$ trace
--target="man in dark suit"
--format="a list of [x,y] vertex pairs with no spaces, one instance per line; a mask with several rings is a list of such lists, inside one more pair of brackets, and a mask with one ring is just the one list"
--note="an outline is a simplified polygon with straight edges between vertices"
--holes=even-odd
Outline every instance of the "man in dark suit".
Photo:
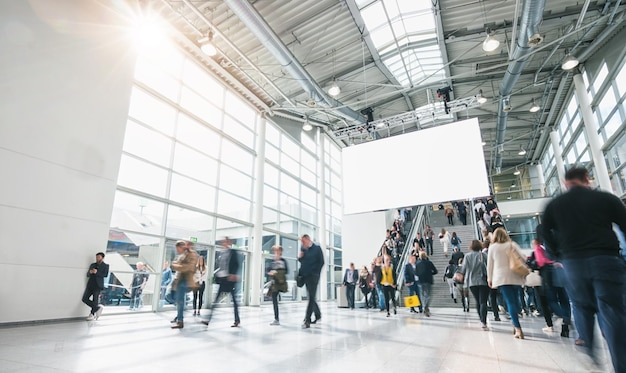
[[358,282],[359,278],[359,274],[355,268],[354,263],[350,263],[350,267],[345,271],[343,280],[343,284],[346,288],[346,293],[348,305],[349,309],[354,309],[355,297],[355,287]]
[[102,251],[96,254],[96,262],[91,264],[87,273],[88,281],[81,301],[91,308],[91,312],[87,318],[87,321],[97,320],[100,316],[104,307],[99,304],[99,297],[100,293],[104,288],[104,278],[108,277],[109,269],[109,265],[103,262],[105,255]]
[[239,257],[236,251],[232,249],[232,242],[227,236],[222,243],[226,249],[220,255],[218,262],[219,268],[215,275],[216,281],[219,285],[219,289],[214,302],[211,305],[209,314],[207,319],[201,322],[206,325],[208,325],[212,317],[213,311],[222,293],[230,293],[232,298],[234,313],[234,324],[230,327],[238,327],[240,324],[240,319],[238,311],[238,305],[235,292],[235,286],[238,281],[239,283]]
[[[321,319],[321,312],[316,301],[316,297],[317,289],[320,277],[320,272],[324,265],[324,256],[321,247],[313,242],[308,234],[304,234],[301,238],[302,246],[299,254],[300,270],[299,274],[302,276],[307,289],[308,303],[304,321],[302,328],[310,328],[310,324],[314,324]],[[316,319],[312,321],[311,316],[314,312]]]

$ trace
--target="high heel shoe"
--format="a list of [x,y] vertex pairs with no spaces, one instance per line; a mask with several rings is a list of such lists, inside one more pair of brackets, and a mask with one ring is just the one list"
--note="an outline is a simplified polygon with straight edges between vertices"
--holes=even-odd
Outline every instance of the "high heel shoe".
[[230,326],[233,327],[238,327],[240,324],[239,320],[238,322],[237,320],[233,325]]
[[522,329],[520,328],[514,328],[515,334],[514,333],[514,338],[519,339],[524,339],[524,335]]

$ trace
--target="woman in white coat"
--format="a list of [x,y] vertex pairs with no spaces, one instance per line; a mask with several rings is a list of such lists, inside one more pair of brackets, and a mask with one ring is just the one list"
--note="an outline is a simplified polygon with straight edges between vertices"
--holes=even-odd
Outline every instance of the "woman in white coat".
[[442,228],[441,232],[439,235],[440,243],[441,243],[443,247],[443,251],[446,258],[448,257],[448,251],[450,244],[451,236],[449,232],[444,228]]
[[511,255],[519,255],[525,262],[525,258],[521,252],[519,246],[511,240],[506,232],[503,228],[498,228],[493,233],[493,239],[490,244],[488,252],[487,273],[489,287],[494,288],[499,288],[504,298],[507,305],[509,314],[514,327],[514,337],[520,339],[524,339],[518,315],[521,311],[520,296],[525,281],[524,277],[517,274],[510,269],[508,250],[511,250]]

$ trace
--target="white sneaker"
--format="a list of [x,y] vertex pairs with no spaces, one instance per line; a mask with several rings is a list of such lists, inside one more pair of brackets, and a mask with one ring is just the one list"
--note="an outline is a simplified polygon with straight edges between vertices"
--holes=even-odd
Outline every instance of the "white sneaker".
[[272,326],[280,326],[280,324],[278,320],[275,320],[271,323],[269,324]]
[[86,321],[91,321],[95,320],[95,318],[93,314],[90,314],[86,319]]
[[104,307],[103,305],[99,305],[99,307],[97,311],[96,310],[95,319],[96,321],[101,315],[103,311]]
[[547,326],[543,328],[542,327],[542,331],[547,332],[553,332],[555,331],[553,327]]

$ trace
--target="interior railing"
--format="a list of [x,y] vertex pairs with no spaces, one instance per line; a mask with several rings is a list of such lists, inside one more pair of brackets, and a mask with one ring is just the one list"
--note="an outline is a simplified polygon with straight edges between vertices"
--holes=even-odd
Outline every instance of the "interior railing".
[[405,266],[408,261],[408,258],[412,250],[413,244],[413,237],[415,237],[417,232],[422,232],[425,228],[427,217],[427,210],[426,206],[418,206],[418,209],[414,217],[412,226],[408,235],[407,236],[407,241],[404,248],[402,252],[402,256],[398,262],[398,267],[396,270],[396,280],[397,290],[396,294],[399,294],[401,287],[404,282],[404,276]]

